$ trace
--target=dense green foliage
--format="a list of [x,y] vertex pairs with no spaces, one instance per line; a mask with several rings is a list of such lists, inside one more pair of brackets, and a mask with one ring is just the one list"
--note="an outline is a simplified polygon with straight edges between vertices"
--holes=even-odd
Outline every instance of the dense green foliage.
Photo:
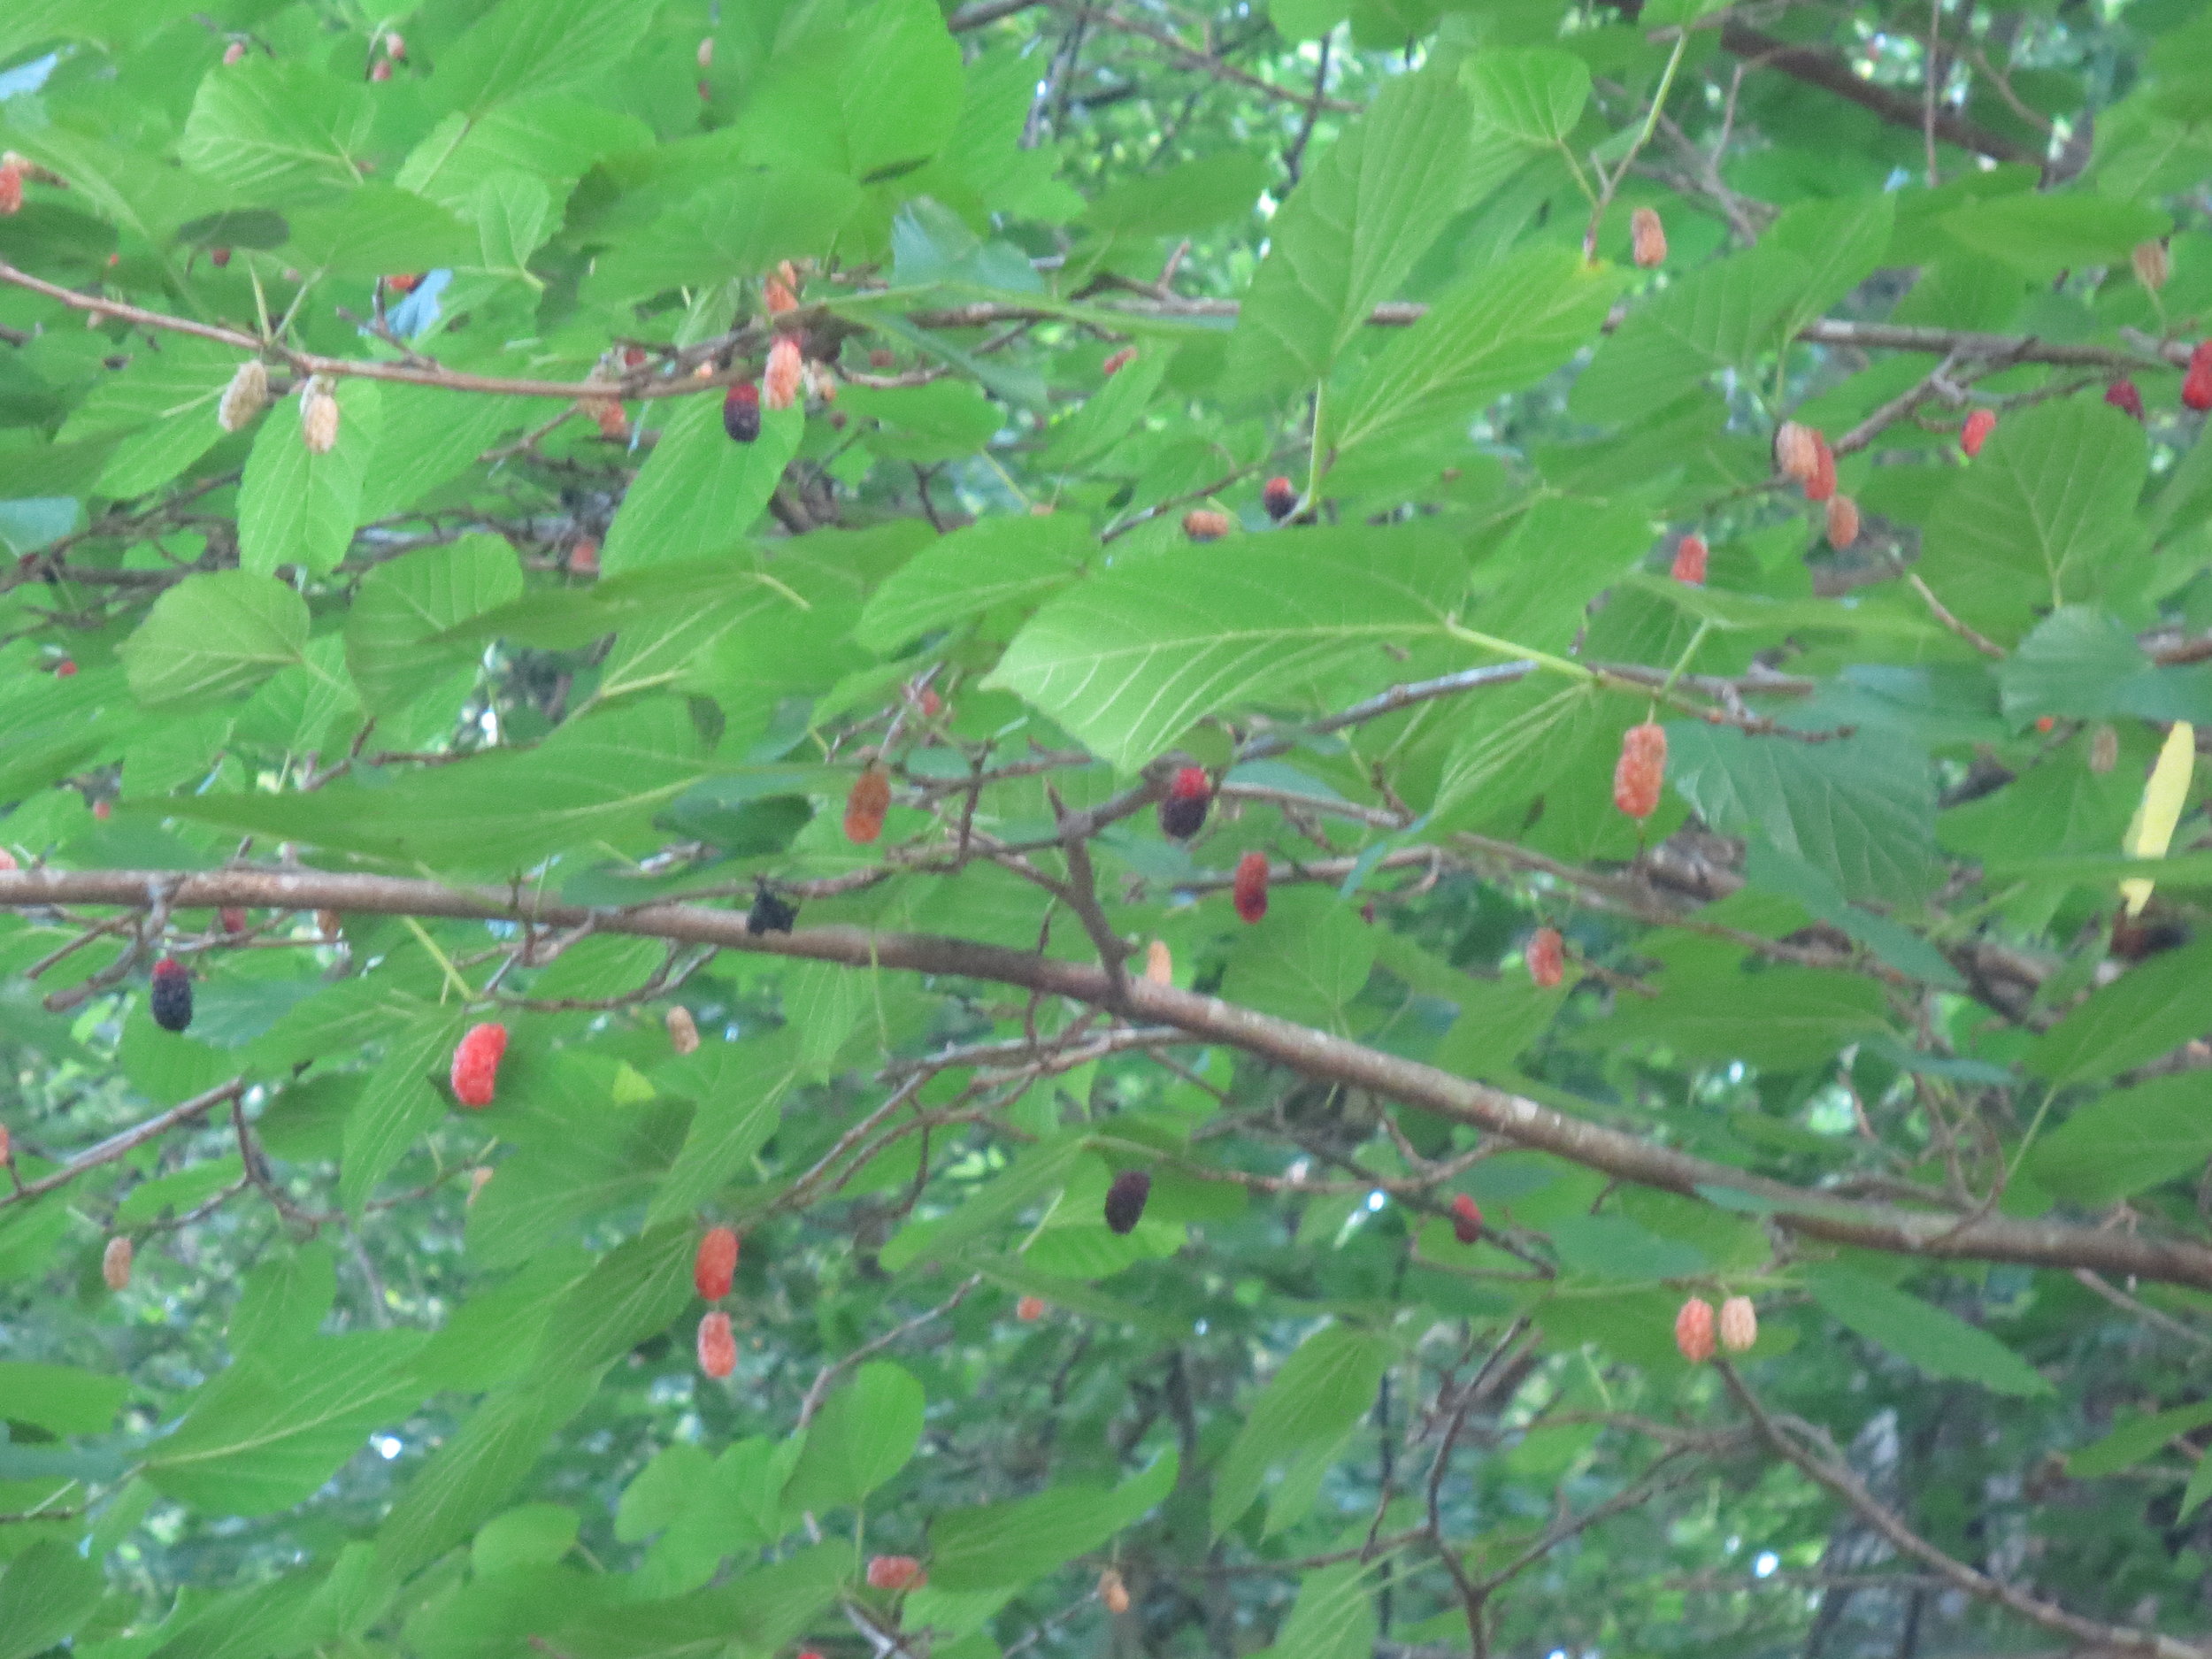
[[[2183,378],[2212,303],[2212,15],[2193,0],[1275,0],[1263,12],[1093,0],[7,0],[0,21],[0,1025],[12,1191],[0,1191],[0,1659],[627,1659],[1156,1655],[2202,1653],[2211,1581],[2211,875],[2196,732],[2212,713],[2212,365]],[[707,1376],[694,1247],[734,1226],[733,1374]],[[1756,1344],[1692,1365],[1675,1345],[1685,1298],[1755,1302]],[[1666,787],[1647,818],[1615,805],[1624,733],[1663,726]],[[1784,420],[1825,434],[1839,497],[1776,472]],[[455,1047],[487,1022],[509,1038],[483,1108]],[[725,389],[766,379],[757,436],[726,431]],[[926,1586],[886,1587],[882,1555],[918,1556]]]

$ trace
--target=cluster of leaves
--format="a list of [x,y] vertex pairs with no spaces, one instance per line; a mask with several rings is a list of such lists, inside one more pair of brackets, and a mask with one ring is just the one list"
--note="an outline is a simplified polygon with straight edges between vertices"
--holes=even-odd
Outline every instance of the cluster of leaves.
[[[13,1077],[0,1217],[0,1659],[291,1659],[995,1655],[1117,1640],[1156,1654],[1985,1648],[2039,1625],[2086,1648],[2198,1652],[2212,1325],[2204,797],[2194,729],[2212,723],[2212,457],[2182,373],[2212,316],[2212,20],[2190,3],[1717,7],[1700,0],[1279,0],[1268,9],[645,0],[13,0],[1,19],[0,249],[0,1034]],[[738,1230],[733,1366],[700,1374],[693,1252],[710,1225]],[[1755,1297],[1758,1344],[1709,1369],[1675,1351],[1686,1295]],[[783,340],[804,353],[801,396],[733,435],[720,409]],[[1847,521],[1774,469],[1782,420],[1824,432]],[[507,1048],[455,1099],[455,1045],[491,1023]],[[1620,810],[1614,765],[1635,728],[1646,774]]]

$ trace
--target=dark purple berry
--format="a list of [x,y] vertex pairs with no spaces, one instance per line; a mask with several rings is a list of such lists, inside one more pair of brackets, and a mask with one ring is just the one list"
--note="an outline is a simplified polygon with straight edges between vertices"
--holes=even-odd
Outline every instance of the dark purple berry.
[[1104,1200],[1103,1213],[1106,1224],[1116,1233],[1125,1234],[1133,1231],[1141,1218],[1149,1194],[1151,1178],[1147,1171],[1127,1171],[1116,1177]]
[[1160,803],[1156,812],[1162,833],[1175,840],[1187,840],[1195,835],[1205,821],[1212,794],[1211,782],[1203,768],[1193,766],[1180,768],[1174,776],[1166,796]]
[[730,437],[738,442],[750,443],[758,439],[761,430],[761,411],[759,390],[753,383],[746,382],[731,386],[726,393],[723,413],[724,427]]
[[756,897],[747,917],[748,932],[756,934],[791,932],[796,918],[796,907],[777,896],[764,882],[757,885]]
[[193,1018],[193,995],[188,972],[174,957],[164,957],[154,965],[150,999],[151,1016],[157,1025],[169,1032],[180,1033],[188,1028]]

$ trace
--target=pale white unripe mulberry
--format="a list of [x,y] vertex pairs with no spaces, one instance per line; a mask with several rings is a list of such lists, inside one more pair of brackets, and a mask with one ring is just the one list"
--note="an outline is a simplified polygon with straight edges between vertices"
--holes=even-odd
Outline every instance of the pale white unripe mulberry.
[[269,379],[265,365],[257,359],[250,359],[241,364],[223,393],[218,410],[219,424],[225,432],[234,433],[242,429],[269,403]]
[[790,408],[795,401],[803,372],[803,357],[798,341],[788,335],[778,335],[770,348],[763,380],[763,402],[765,408],[772,411]]
[[1755,1305],[1748,1297],[1739,1295],[1727,1298],[1721,1306],[1718,1317],[1719,1345],[1729,1353],[1744,1353],[1755,1346],[1757,1337],[1757,1319]]
[[328,378],[319,375],[309,378],[301,391],[300,406],[303,442],[311,454],[326,454],[334,447],[339,430],[340,410]]

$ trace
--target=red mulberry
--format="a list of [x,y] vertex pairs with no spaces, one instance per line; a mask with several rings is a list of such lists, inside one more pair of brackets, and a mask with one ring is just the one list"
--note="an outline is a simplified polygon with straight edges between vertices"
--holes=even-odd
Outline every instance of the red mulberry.
[[1978,408],[1969,415],[1962,428],[1960,442],[1962,449],[1970,458],[1978,457],[1983,446],[1997,424],[1997,416],[1993,411]]
[[1158,805],[1158,821],[1163,833],[1174,840],[1187,840],[1195,835],[1204,822],[1213,793],[1211,780],[1202,767],[1182,767],[1175,774],[1166,797]]
[[1657,808],[1664,776],[1668,744],[1663,729],[1656,723],[1647,722],[1632,727],[1624,733],[1614,778],[1613,798],[1617,808],[1637,819],[1647,818]]
[[729,1314],[718,1310],[706,1314],[700,1322],[696,1340],[697,1362],[702,1371],[710,1379],[726,1379],[734,1371],[736,1350]]
[[882,832],[890,798],[889,773],[880,765],[872,764],[864,769],[849,793],[843,822],[844,833],[850,842],[862,845],[874,842]]
[[1692,1297],[1683,1304],[1675,1323],[1675,1340],[1683,1357],[1694,1365],[1702,1363],[1711,1358],[1715,1350],[1715,1315],[1712,1306],[1701,1298]]
[[740,1240],[734,1231],[726,1226],[716,1226],[703,1234],[695,1256],[695,1286],[703,1300],[718,1301],[730,1294],[740,1252]]
[[1463,1193],[1455,1196],[1450,1206],[1452,1216],[1455,1238],[1461,1245],[1472,1245],[1479,1240],[1484,1219],[1479,1206],[1470,1195]]
[[1233,891],[1234,906],[1239,918],[1248,924],[1256,924],[1265,917],[1268,902],[1269,864],[1263,853],[1253,851],[1245,854],[1236,866]]
[[743,444],[757,441],[761,431],[761,401],[759,388],[749,381],[730,386],[726,395],[723,413],[725,429],[730,438]]
[[1547,926],[1539,928],[1532,936],[1524,955],[1532,980],[1539,987],[1550,988],[1557,986],[1563,977],[1563,940],[1558,930]]
[[1685,535],[1677,547],[1671,571],[1673,580],[1686,585],[1702,586],[1708,573],[1709,547],[1701,536],[1693,533]]
[[455,1097],[465,1106],[479,1109],[488,1106],[494,1099],[497,1070],[509,1038],[503,1024],[486,1022],[472,1027],[457,1045],[451,1064],[449,1079]]

